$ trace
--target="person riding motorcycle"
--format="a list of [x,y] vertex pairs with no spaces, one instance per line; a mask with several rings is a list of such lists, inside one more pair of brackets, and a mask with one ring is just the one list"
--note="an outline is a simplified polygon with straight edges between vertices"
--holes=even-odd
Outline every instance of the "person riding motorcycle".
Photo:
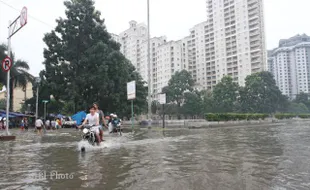
[[95,109],[96,113],[100,114],[99,115],[99,121],[100,129],[99,127],[100,131],[98,132],[100,132],[100,136],[103,142],[103,126],[106,128],[108,128],[106,124],[106,121],[105,120],[103,111],[99,109],[98,103],[93,103],[93,107],[94,106],[96,110]]
[[102,139],[100,137],[99,120],[99,114],[95,112],[96,108],[93,106],[91,106],[89,110],[90,112],[91,113],[87,114],[85,119],[82,124],[77,128],[81,128],[88,122],[89,125],[93,126],[95,126],[91,129],[94,130],[96,137],[98,140],[98,146],[101,143]]
[[116,127],[117,128],[120,123],[121,125],[121,120],[117,118],[117,115],[115,114],[110,114],[109,125],[109,131],[110,133],[117,132],[116,129],[117,131]]

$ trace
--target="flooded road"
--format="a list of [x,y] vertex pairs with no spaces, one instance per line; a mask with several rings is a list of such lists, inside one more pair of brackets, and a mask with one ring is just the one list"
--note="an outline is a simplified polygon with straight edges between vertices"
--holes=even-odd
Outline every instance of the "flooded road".
[[31,129],[29,132],[11,131],[17,135],[17,140],[10,142],[0,142],[0,189],[57,189],[61,190],[70,189],[139,190],[204,190],[208,189],[231,190],[238,190],[247,189],[251,190],[272,189],[278,190],[287,189],[310,189],[310,124],[297,124],[281,126],[239,127],[191,130],[185,129],[150,130],[146,129],[138,131],[134,134],[126,133],[121,137],[105,135],[106,141],[101,147],[86,147],[86,153],[82,155],[79,149],[83,144],[80,140],[80,133],[72,129],[62,129],[58,131],[49,131],[42,137],[37,136]]

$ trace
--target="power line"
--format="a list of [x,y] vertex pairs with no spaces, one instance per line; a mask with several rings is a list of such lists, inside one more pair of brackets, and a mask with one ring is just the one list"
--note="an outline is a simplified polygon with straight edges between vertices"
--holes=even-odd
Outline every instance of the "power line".
[[[37,21],[37,22],[41,22],[40,23],[50,27],[54,29],[55,28],[51,25],[45,22],[40,20],[41,19],[38,19],[35,17],[28,14],[28,17],[33,19]],[[19,12],[22,11],[12,6],[1,0],[0,1],[0,2],[9,7]]]

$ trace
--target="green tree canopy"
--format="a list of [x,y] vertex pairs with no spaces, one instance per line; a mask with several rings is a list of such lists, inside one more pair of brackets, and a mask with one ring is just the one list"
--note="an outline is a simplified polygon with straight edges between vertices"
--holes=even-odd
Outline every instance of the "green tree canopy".
[[[30,68],[27,62],[22,60],[15,60],[14,52],[10,52],[11,58],[13,63],[11,68],[10,71],[10,110],[12,110],[13,102],[13,89],[16,87],[22,87],[25,91],[28,82],[33,82],[33,76],[28,72]],[[7,46],[3,44],[1,45],[0,46],[0,60],[3,60],[7,55]],[[1,68],[0,75],[0,83],[6,86],[7,82],[7,72],[4,72]],[[2,85],[1,86],[0,84],[1,88],[2,90]]]
[[167,99],[168,102],[172,102],[177,103],[178,106],[181,107],[181,105],[184,101],[185,95],[184,97],[184,93],[188,91],[189,92],[193,91],[194,81],[192,78],[191,74],[187,71],[185,70],[181,70],[183,71],[177,71],[171,78],[168,83],[168,86],[162,89],[163,93],[166,93]]
[[233,112],[236,104],[239,91],[239,87],[237,83],[233,82],[233,80],[230,76],[226,76],[221,79],[221,81],[214,87],[213,94],[213,101],[214,99],[213,105],[215,109],[215,111],[220,112]]
[[201,96],[200,92],[196,91],[192,92],[187,92],[184,94],[185,98],[184,104],[183,104],[182,108],[182,112],[185,116],[189,116],[193,118],[195,116],[199,116],[203,115],[203,100]]
[[287,110],[288,113],[298,113],[296,114],[304,113],[308,113],[309,111],[309,110],[306,105],[302,103],[298,103],[290,102],[288,107]]
[[287,104],[287,98],[284,96],[276,85],[276,83],[271,73],[269,72],[259,72],[246,77],[246,83],[245,87],[241,90],[240,95],[241,109],[245,112],[270,113],[273,113],[278,110],[282,107]]
[[75,103],[74,107],[78,110],[85,110],[94,102],[98,102],[100,106],[104,111],[111,112],[116,112],[120,115],[129,115],[130,111],[130,103],[127,99],[126,84],[132,80],[136,81],[136,91],[137,98],[135,101],[135,113],[138,114],[145,110],[146,104],[147,89],[141,77],[135,70],[134,66],[120,53],[120,45],[112,39],[104,24],[104,20],[100,18],[100,12],[95,9],[93,0],[73,0],[64,2],[66,9],[66,18],[58,18],[56,29],[45,35],[44,40],[47,47],[44,51],[44,62],[45,70],[41,71],[42,79],[46,81],[48,87],[51,91],[56,100],[71,101]]

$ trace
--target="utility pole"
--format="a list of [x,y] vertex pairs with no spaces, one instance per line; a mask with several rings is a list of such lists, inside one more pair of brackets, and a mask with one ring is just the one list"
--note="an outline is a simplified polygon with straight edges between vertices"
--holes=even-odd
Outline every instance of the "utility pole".
[[148,120],[149,120],[148,124],[150,127],[151,123],[151,109],[152,99],[151,95],[152,91],[151,76],[152,72],[151,71],[150,51],[150,9],[149,0],[147,0],[147,16],[148,34],[148,45],[147,52],[148,70]]
[[38,117],[38,108],[39,94],[39,87],[41,80],[40,76],[39,78],[38,76],[36,79],[37,88],[36,97],[36,115],[35,116],[37,117],[35,117],[37,121]]
[[8,135],[4,138],[2,136],[2,139],[4,139],[10,140],[15,139],[15,136],[11,136],[9,132],[9,117],[10,97],[10,68],[12,67],[13,63],[11,56],[11,39],[14,34],[15,34],[22,28],[27,24],[27,8],[25,7],[24,6],[20,14],[13,22],[9,21],[8,32],[8,39],[7,37],[8,42],[7,57],[3,60],[2,67],[7,73],[7,78],[6,91],[7,95],[6,112],[6,135]]

